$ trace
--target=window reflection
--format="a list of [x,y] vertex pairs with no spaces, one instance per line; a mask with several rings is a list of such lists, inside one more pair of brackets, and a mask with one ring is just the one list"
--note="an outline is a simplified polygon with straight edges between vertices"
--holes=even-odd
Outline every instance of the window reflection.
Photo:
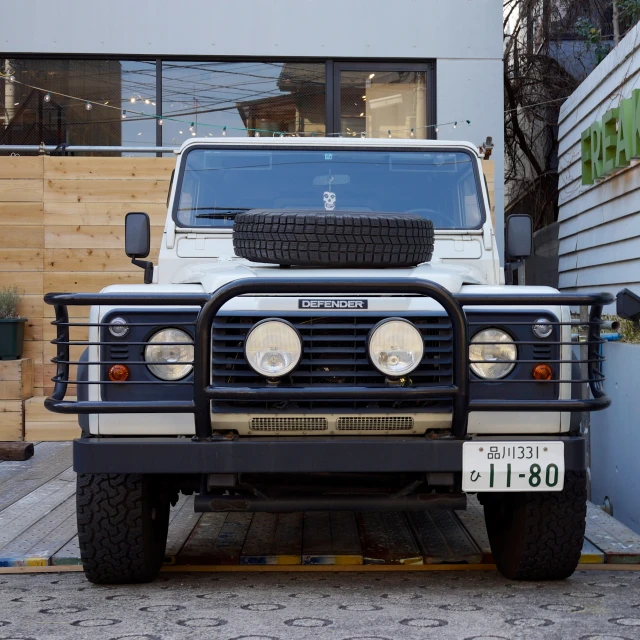
[[349,136],[383,137],[402,138],[427,138],[427,90],[426,71],[384,71],[373,67],[368,70],[342,71],[340,75],[340,128],[342,135]]

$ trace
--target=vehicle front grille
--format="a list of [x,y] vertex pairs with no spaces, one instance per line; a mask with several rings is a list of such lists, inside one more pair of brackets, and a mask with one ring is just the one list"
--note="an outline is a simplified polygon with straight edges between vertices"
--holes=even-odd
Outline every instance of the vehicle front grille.
[[337,421],[337,431],[408,431],[413,429],[414,422],[412,417],[408,416],[357,416],[353,417],[340,417]]
[[[254,372],[245,360],[244,345],[246,336],[255,323],[268,317],[277,317],[291,323],[299,332],[303,341],[303,354],[299,365],[280,382],[280,386],[386,386],[385,377],[373,368],[368,359],[366,348],[367,338],[372,328],[380,321],[394,314],[383,316],[359,312],[346,314],[312,315],[305,312],[283,315],[276,314],[262,315],[239,312],[215,317],[212,328],[212,383],[217,386],[266,386],[265,378]],[[424,337],[424,356],[419,367],[404,379],[404,386],[452,385],[452,363],[453,349],[451,324],[448,317],[405,312],[397,315],[412,321]],[[308,402],[294,401],[227,403],[214,402],[213,411],[241,410],[287,412],[334,410],[346,411],[354,409],[375,412],[381,409],[429,411],[450,406],[450,400],[437,400],[425,401],[318,401]]]
[[328,422],[326,418],[316,417],[253,417],[250,423],[252,431],[263,432],[280,432],[326,431],[328,428]]

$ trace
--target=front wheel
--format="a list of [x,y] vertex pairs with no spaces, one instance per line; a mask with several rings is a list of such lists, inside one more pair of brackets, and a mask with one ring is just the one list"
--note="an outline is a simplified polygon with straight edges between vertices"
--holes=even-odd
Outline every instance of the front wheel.
[[157,576],[164,559],[169,520],[170,498],[159,484],[157,477],[137,474],[78,474],[76,500],[80,551],[85,574],[89,581],[98,584],[138,583],[151,581]]
[[484,506],[485,520],[492,552],[497,568],[504,577],[517,580],[559,580],[567,578],[575,571],[580,559],[585,529],[586,507],[586,472],[566,472],[564,488],[561,492],[547,492],[484,494],[479,496]]

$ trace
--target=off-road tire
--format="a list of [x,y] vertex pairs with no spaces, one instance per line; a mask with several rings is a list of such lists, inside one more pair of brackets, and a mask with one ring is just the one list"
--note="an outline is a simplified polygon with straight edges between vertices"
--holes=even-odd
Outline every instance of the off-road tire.
[[517,580],[562,580],[572,575],[579,562],[584,538],[586,511],[586,472],[566,472],[564,489],[560,492],[481,494],[480,498],[484,505],[485,519],[493,557],[500,573],[507,578]]
[[233,244],[236,255],[255,262],[284,265],[315,266],[350,268],[408,267],[431,261],[435,239],[432,221],[413,214],[302,211],[302,212],[253,210],[237,215],[234,220]]
[[76,500],[80,552],[85,574],[90,583],[102,584],[139,583],[152,581],[156,577],[164,559],[168,527],[170,502],[169,497],[161,489],[157,479],[153,476],[135,474],[78,474]]

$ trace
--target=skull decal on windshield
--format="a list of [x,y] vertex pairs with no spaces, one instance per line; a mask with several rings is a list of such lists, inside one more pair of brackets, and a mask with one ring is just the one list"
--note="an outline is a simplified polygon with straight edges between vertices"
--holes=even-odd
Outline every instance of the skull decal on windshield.
[[329,211],[333,211],[335,209],[336,199],[336,193],[329,191],[325,191],[323,194],[323,198],[324,206],[325,210]]

